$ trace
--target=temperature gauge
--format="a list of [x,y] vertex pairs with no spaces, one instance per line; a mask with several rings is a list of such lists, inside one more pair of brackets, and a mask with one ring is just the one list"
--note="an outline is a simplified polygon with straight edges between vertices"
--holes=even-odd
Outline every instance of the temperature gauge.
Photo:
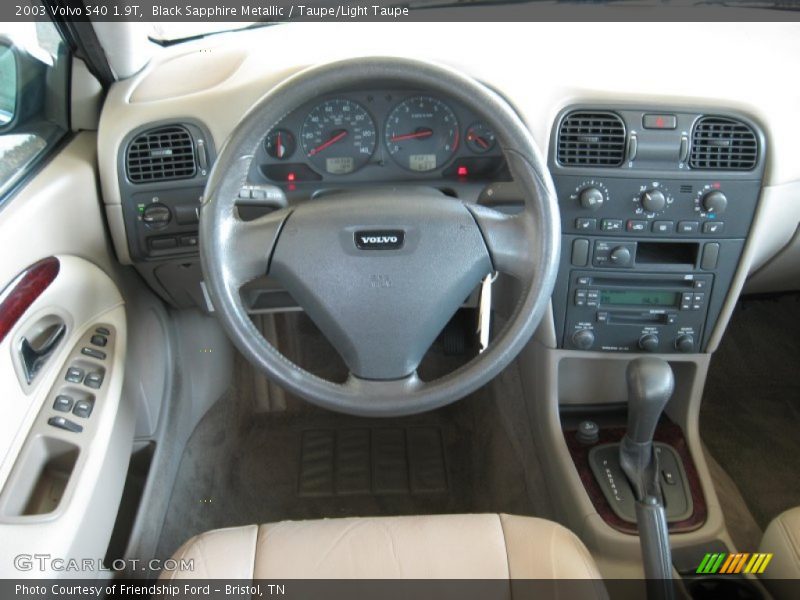
[[475,153],[482,154],[490,151],[496,145],[496,139],[492,130],[487,127],[484,123],[476,122],[468,128],[465,137],[467,146]]
[[289,131],[282,129],[276,129],[269,133],[265,140],[265,150],[269,156],[278,160],[284,160],[290,157],[294,152],[296,148],[296,142],[294,137]]

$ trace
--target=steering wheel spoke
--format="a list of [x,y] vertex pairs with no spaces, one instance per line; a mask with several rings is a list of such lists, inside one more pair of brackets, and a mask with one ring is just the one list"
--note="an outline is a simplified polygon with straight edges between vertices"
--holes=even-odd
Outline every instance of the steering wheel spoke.
[[226,278],[230,285],[238,289],[247,283],[267,273],[271,254],[283,226],[290,214],[290,209],[278,210],[252,220],[245,221],[236,216],[232,216],[227,226],[227,237],[230,255],[236,258],[226,265]]
[[524,212],[513,216],[505,214],[491,208],[480,206],[469,206],[481,231],[490,254],[493,266],[495,271],[514,277],[522,281],[529,281],[533,276],[538,260],[538,250],[535,238],[536,232],[529,216]]

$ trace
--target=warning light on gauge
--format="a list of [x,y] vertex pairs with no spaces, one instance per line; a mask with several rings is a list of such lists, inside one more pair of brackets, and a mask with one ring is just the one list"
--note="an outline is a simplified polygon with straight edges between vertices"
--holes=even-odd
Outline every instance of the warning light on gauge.
[[457,175],[460,177],[467,177],[468,175],[468,169],[467,167],[462,165],[457,168]]
[[296,174],[293,172],[289,172],[287,175],[287,181],[292,182],[296,180]]

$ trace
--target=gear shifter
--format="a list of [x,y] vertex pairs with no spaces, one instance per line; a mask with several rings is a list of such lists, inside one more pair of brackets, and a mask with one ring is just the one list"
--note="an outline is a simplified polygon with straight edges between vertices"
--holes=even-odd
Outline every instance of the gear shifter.
[[674,376],[668,363],[655,357],[641,357],[630,362],[626,373],[629,399],[627,431],[620,445],[620,465],[631,484],[636,498],[636,515],[643,558],[645,575],[648,580],[648,598],[673,598],[672,566],[666,518],[659,481],[658,457],[654,451],[653,438],[657,423],[674,389]]

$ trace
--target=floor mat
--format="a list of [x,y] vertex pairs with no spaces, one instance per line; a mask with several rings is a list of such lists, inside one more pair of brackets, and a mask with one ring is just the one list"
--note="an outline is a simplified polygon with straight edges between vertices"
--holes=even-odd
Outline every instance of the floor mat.
[[800,353],[800,295],[788,295],[770,299],[744,299],[737,307],[719,349],[712,358],[701,411],[701,435],[710,452],[736,484],[759,526],[763,529],[779,512],[800,504],[800,380],[798,373]]
[[439,427],[381,428],[351,428],[303,431],[302,436],[298,495],[302,497],[320,497],[336,495],[426,493],[445,493],[448,488],[442,432]]
[[168,557],[190,536],[214,528],[282,520],[358,516],[484,512],[500,512],[551,517],[552,510],[528,421],[516,366],[512,366],[490,384],[464,400],[434,412],[404,418],[370,419],[338,414],[311,407],[280,412],[256,412],[257,394],[251,367],[240,359],[237,365],[236,387],[210,410],[197,427],[186,448],[174,487],[158,548],[158,556]]

